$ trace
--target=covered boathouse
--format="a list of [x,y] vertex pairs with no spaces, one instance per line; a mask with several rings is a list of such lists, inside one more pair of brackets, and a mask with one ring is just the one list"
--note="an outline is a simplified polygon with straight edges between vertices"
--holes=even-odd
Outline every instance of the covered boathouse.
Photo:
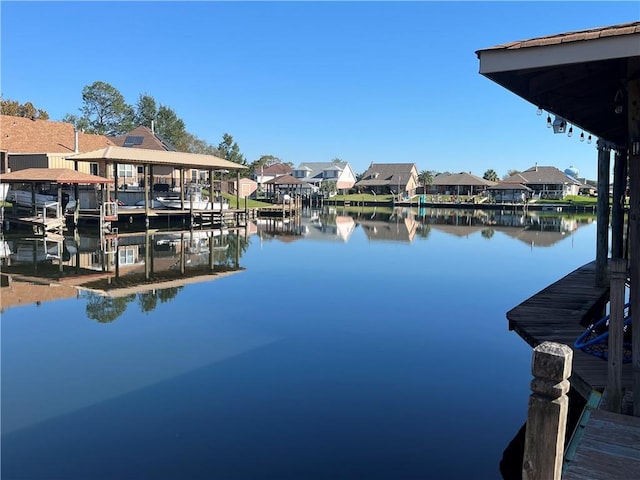
[[[566,352],[570,386],[585,396],[595,392],[603,401],[590,405],[563,456],[566,414],[566,391],[559,377],[554,388],[541,394],[539,376],[532,383],[522,474],[526,479],[637,478],[640,471],[640,318],[637,312],[640,301],[640,21],[511,42],[478,51],[479,73],[519,96],[545,114],[554,134],[567,134],[574,127],[596,138],[598,171],[597,238],[595,261],[572,272],[508,312],[509,326],[534,348],[533,374],[537,373],[536,358],[551,358],[550,350]],[[606,312],[610,310],[610,324],[603,346],[608,353],[605,361],[576,347],[576,337]],[[631,306],[626,319],[631,319],[631,362],[623,362],[623,320],[625,316],[625,297]],[[539,401],[554,409],[555,419],[530,423]],[[608,196],[612,154],[614,158],[612,203]],[[629,210],[626,216],[624,202],[628,186]],[[611,219],[611,246],[608,236]]]
[[[76,166],[83,161],[97,165],[99,174],[112,180],[113,190],[107,188],[105,200],[119,204],[119,189],[114,187],[118,184],[118,164],[132,165],[142,170],[143,188],[143,203],[137,206],[117,205],[117,220],[115,224],[120,226],[133,225],[148,227],[155,224],[163,227],[174,226],[191,226],[194,222],[211,225],[222,222],[223,215],[234,217],[237,223],[239,217],[247,212],[239,209],[222,211],[222,201],[217,204],[221,206],[216,209],[214,202],[210,202],[210,207],[203,209],[193,203],[193,198],[186,197],[184,188],[187,184],[186,171],[193,169],[207,172],[208,186],[212,188],[216,175],[222,176],[232,172],[236,172],[236,185],[239,185],[240,171],[248,167],[212,155],[112,146],[108,146],[97,150],[69,155],[67,159],[75,162]],[[179,208],[169,209],[155,206],[153,199],[154,186],[153,181],[158,172],[174,171],[179,171]],[[78,222],[95,220],[95,210],[83,210],[81,205],[78,217]],[[236,205],[240,204],[239,189],[236,189]],[[178,224],[171,225],[172,220]]]

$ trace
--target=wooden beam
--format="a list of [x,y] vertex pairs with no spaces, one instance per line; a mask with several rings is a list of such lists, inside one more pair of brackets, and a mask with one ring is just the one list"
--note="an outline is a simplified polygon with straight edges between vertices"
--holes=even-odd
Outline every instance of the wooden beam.
[[597,186],[598,190],[597,207],[596,259],[596,286],[603,286],[608,283],[607,276],[608,248],[609,214],[609,183],[610,161],[610,149],[599,140],[598,143],[598,173]]

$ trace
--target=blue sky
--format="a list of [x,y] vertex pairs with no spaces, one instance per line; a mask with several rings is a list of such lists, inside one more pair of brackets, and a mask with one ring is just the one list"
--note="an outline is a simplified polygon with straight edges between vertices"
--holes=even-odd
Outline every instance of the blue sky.
[[577,136],[553,135],[533,106],[479,74],[477,50],[503,43],[570,31],[640,20],[638,1],[436,2],[291,1],[287,2],[206,1],[13,2],[3,0],[0,5],[1,25],[0,91],[4,99],[28,102],[48,112],[52,120],[59,120],[67,113],[79,114],[82,88],[98,80],[116,87],[132,105],[142,93],[150,95],[185,120],[187,131],[216,146],[225,132],[231,134],[249,163],[263,155],[273,155],[292,163],[346,160],[360,174],[372,163],[413,162],[422,170],[482,173],[493,168],[501,177],[510,169],[524,170],[536,164],[578,168],[580,176],[596,179],[597,155],[595,144],[580,143]]

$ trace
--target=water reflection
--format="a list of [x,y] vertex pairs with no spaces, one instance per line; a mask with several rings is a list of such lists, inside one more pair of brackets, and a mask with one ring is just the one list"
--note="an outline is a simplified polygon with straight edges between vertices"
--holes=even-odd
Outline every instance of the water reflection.
[[[580,227],[595,222],[595,216],[582,214],[574,216],[542,212],[446,209],[376,208],[339,209],[332,207],[321,209],[305,209],[299,217],[258,219],[247,227],[231,231],[226,229],[124,233],[64,236],[51,233],[43,237],[0,235],[0,264],[2,272],[1,306],[3,310],[10,307],[76,296],[88,296],[87,317],[102,322],[114,321],[132,302],[137,302],[143,312],[152,311],[158,304],[171,301],[186,284],[209,281],[241,271],[240,260],[248,248],[250,235],[257,235],[261,241],[277,240],[285,243],[300,240],[347,242],[359,227],[369,241],[412,243],[416,238],[427,241],[433,231],[458,237],[477,235],[489,240],[499,233],[533,247],[550,247],[569,237]],[[51,284],[59,287],[52,291]]]
[[186,284],[213,280],[243,270],[239,259],[249,246],[245,229],[213,229],[205,230],[103,234],[96,236],[85,235],[65,236],[50,233],[43,237],[21,237],[5,235],[0,236],[0,264],[2,268],[2,309],[57,299],[84,296],[88,298],[87,317],[101,322],[111,322],[120,316],[131,302],[137,301],[143,312],[150,312],[157,304],[171,301]]

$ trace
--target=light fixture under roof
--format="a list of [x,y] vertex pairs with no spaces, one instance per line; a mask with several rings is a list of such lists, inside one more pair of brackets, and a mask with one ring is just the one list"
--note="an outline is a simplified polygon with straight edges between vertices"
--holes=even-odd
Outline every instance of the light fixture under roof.
[[561,117],[557,116],[556,116],[552,126],[553,126],[553,132],[557,134],[558,133],[564,133],[566,130],[566,124],[567,126],[566,120]]

